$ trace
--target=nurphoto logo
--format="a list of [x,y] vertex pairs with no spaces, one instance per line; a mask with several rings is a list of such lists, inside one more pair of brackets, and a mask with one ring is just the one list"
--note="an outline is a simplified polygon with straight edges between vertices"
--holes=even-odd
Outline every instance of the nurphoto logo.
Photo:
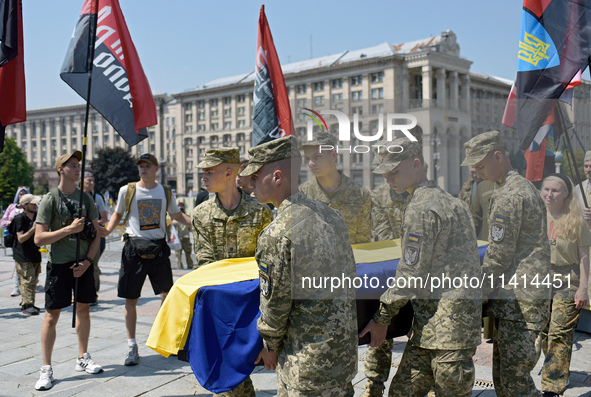
[[[353,123],[351,123],[350,118],[343,112],[336,110],[322,110],[319,112],[306,108],[303,109],[311,113],[303,113],[310,118],[307,124],[307,133],[306,138],[309,142],[313,140],[313,134],[314,122],[319,126],[321,131],[328,132],[328,127],[323,115],[331,115],[336,117],[338,122],[338,138],[339,144],[335,146],[329,145],[320,145],[320,152],[336,150],[338,152],[361,153],[369,153],[374,147],[379,154],[387,151],[390,153],[400,153],[404,149],[399,145],[383,144],[384,128],[384,116],[386,121],[385,141],[390,142],[395,139],[394,132],[399,130],[409,139],[416,142],[418,140],[409,131],[417,125],[417,120],[414,115],[398,113],[379,114],[377,131],[362,134],[359,129],[359,114],[353,113]],[[351,125],[353,129],[354,138],[362,142],[377,142],[381,140],[382,144],[364,144],[351,146]],[[406,121],[406,123],[399,124],[401,121]],[[345,146],[348,142],[349,146]]]

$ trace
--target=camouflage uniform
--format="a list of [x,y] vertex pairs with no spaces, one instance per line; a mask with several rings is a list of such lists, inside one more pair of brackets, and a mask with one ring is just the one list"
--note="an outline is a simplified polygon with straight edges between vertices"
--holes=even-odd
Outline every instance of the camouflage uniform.
[[[396,280],[406,280],[406,286],[399,283],[382,294],[380,309],[373,318],[378,324],[386,325],[410,299],[414,312],[413,324],[400,366],[390,385],[389,396],[426,395],[433,386],[438,396],[471,396],[474,379],[474,368],[472,357],[480,340],[481,301],[479,289],[466,286],[455,287],[447,284],[430,292],[430,287],[423,285],[415,285],[412,280],[416,278],[430,284],[428,276],[456,278],[481,278],[476,239],[470,215],[464,203],[438,188],[434,181],[423,181],[417,185],[407,201],[402,224],[403,235],[401,240],[403,256],[399,262],[396,274]],[[403,138],[393,141],[404,148],[402,153],[384,156],[382,162],[373,172],[382,174],[394,170],[401,161],[419,154],[421,148],[418,144]]]
[[204,202],[193,210],[192,216],[194,235],[194,248],[197,258],[198,266],[222,259],[245,257],[253,257],[257,244],[257,236],[272,220],[272,213],[268,206],[258,204],[257,199],[248,195],[240,189],[241,197],[240,203],[230,216],[221,205],[218,197]]
[[321,187],[315,177],[312,178],[300,185],[300,190],[309,198],[323,203],[334,209],[338,210],[345,220],[346,225],[349,232],[350,243],[353,244],[369,242],[371,238],[371,196],[368,190],[358,185],[349,178],[341,173],[341,183],[338,189],[332,197]]
[[457,197],[463,201],[470,205],[470,204],[472,200],[472,196],[474,185],[474,179],[471,177],[463,184]]
[[[271,211],[268,206],[258,204],[256,198],[250,196],[240,189],[238,189],[241,195],[239,204],[230,214],[224,209],[217,195],[212,199],[205,201],[193,209],[192,220],[194,235],[194,248],[199,266],[223,259],[254,256],[258,235],[273,219]],[[239,162],[238,149],[211,149],[207,151],[203,162],[197,166],[201,168],[207,168],[218,164],[210,159],[216,156],[226,162]],[[254,397],[255,393],[251,378],[249,377],[233,390],[215,395],[225,397]]]
[[[433,385],[438,396],[470,396],[474,379],[474,369],[472,358],[476,347],[480,342],[480,323],[481,313],[480,290],[476,288],[452,288],[440,288],[428,295],[427,289],[415,288],[391,288],[382,296],[380,311],[374,318],[376,322],[386,325],[404,304],[410,299],[415,313],[410,337],[400,366],[390,386],[389,396],[399,396],[408,395],[410,386],[413,395],[417,395],[419,389],[425,396]],[[404,214],[402,245],[403,256],[397,268],[396,278],[425,277],[428,273],[438,278],[443,274],[452,279],[456,277],[481,277],[476,240],[470,216],[464,205],[437,187],[433,180],[419,183],[409,198],[409,202]]]
[[[383,183],[371,192],[372,196],[372,236],[375,241],[393,240],[401,237],[402,232],[401,228],[403,215],[407,194],[397,194],[387,183]],[[364,362],[364,373],[368,380],[364,397],[375,397],[383,395],[384,383],[388,380],[392,359],[393,339],[387,339],[383,344],[377,347],[369,347]]]
[[371,212],[372,224],[372,236],[375,241],[382,241],[400,238],[402,233],[401,228],[404,207],[407,196],[406,194],[397,194],[387,183],[383,183],[372,191],[372,208]]
[[[255,257],[259,267],[261,296],[260,301],[261,315],[256,325],[268,352],[277,352],[278,396],[354,396],[351,382],[357,371],[357,321],[355,301],[355,289],[346,284],[334,290],[303,283],[305,278],[319,280],[329,277],[356,277],[355,261],[343,217],[324,204],[309,199],[300,191],[283,200],[278,207],[276,218],[259,236]],[[264,164],[300,157],[295,137],[289,135],[249,149],[249,165],[240,174],[246,176],[256,173]]]
[[190,232],[189,228],[185,225],[179,223],[176,227],[181,245],[181,249],[176,251],[176,256],[178,263],[178,268],[183,268],[182,263],[182,255],[184,251],[186,259],[188,269],[193,269],[193,261],[191,257],[192,249],[190,237]]
[[279,352],[278,382],[292,389],[317,393],[324,389],[346,388],[356,374],[357,354],[357,334],[354,288],[346,288],[332,294],[327,289],[313,290],[299,289],[303,282],[302,277],[348,276],[355,277],[355,264],[345,225],[341,217],[325,205],[309,199],[299,191],[282,202],[278,209],[277,218],[260,234],[255,257],[260,267],[261,297],[261,316],[258,321],[258,329],[269,352]]
[[489,224],[488,225],[489,204],[490,198],[494,189],[494,183],[484,180],[479,183],[473,198],[469,204],[475,226],[477,237],[483,240],[488,240]]
[[[550,249],[546,225],[546,208],[540,195],[535,186],[512,169],[496,183],[490,200],[489,219],[489,244],[482,269],[485,280],[483,287],[483,297],[489,300],[484,312],[496,317],[493,335],[493,379],[498,397],[511,396],[515,397],[540,395],[530,375],[537,361],[535,345],[536,339],[548,321],[550,289],[523,283],[524,277],[528,284],[537,275],[540,281],[550,273]],[[467,157],[462,165],[476,165],[490,152],[504,149],[497,130],[478,135],[465,144]],[[509,284],[514,276],[517,285]],[[503,286],[499,277],[504,276]]]

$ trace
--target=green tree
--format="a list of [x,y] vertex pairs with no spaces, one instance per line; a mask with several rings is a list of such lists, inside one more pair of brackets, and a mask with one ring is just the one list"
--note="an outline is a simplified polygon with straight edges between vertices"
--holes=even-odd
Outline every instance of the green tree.
[[6,137],[4,149],[0,156],[0,199],[3,207],[5,208],[12,203],[18,187],[21,186],[28,186],[32,189],[33,174],[34,170],[33,166],[28,163],[25,155],[17,145],[15,138],[10,138]]
[[109,190],[110,196],[116,198],[120,188],[130,182],[135,182],[139,180],[139,176],[138,169],[134,160],[126,150],[122,148],[117,147],[115,148],[108,148],[100,149],[96,155],[96,159],[92,161],[89,167],[95,178],[95,191],[102,193]]
[[[562,151],[563,156],[561,161],[561,173],[568,175],[575,184],[579,182],[576,177],[576,173],[574,168],[572,165],[572,159],[571,154],[566,151]],[[585,152],[581,150],[576,150],[574,154],[575,159],[579,173],[580,178],[584,180],[585,176],[583,169],[583,163]]]

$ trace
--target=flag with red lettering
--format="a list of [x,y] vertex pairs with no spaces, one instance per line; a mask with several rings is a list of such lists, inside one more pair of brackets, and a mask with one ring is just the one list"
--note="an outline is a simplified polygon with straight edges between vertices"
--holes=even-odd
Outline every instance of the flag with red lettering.
[[[148,136],[146,128],[157,124],[157,114],[154,98],[120,8],[118,0],[98,0],[98,9],[95,9],[95,0],[85,0],[79,20],[77,24],[60,73],[60,77],[95,108],[113,127],[130,146],[137,144]],[[97,30],[93,63],[91,98],[88,98],[88,72],[90,64],[90,50],[89,46],[90,26],[96,20]]]
[[23,31],[22,16],[22,0],[0,0],[0,153],[4,147],[5,129],[7,125],[18,123],[26,120],[26,101],[25,88]]
[[514,96],[510,96],[507,105],[514,106],[513,122],[504,120],[503,124],[517,128],[521,149],[526,150],[567,88],[580,82],[576,77],[579,72],[587,67],[591,53],[591,0],[523,0],[522,23],[518,55],[518,68]]
[[289,100],[283,74],[274,44],[273,39],[265,13],[263,4],[260,11],[258,28],[256,60],[255,65],[255,83],[253,99],[253,122],[252,145],[253,146],[278,138],[291,135],[293,130],[293,122]]

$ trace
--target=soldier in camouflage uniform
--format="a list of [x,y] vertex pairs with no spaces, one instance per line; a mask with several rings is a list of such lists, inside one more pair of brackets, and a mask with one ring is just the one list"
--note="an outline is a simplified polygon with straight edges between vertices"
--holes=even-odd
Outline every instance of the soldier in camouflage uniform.
[[485,280],[483,287],[483,298],[488,301],[484,313],[494,315],[495,321],[493,336],[493,379],[497,396],[502,397],[540,396],[530,374],[536,364],[537,358],[535,343],[536,339],[547,323],[550,310],[550,288],[532,284],[537,279],[540,283],[550,272],[550,249],[546,225],[546,209],[538,190],[527,180],[513,170],[497,130],[480,134],[465,143],[466,157],[462,165],[472,165],[480,177],[495,183],[495,188],[490,200],[489,221],[489,244],[482,269]]
[[260,203],[270,203],[277,207],[277,218],[260,234],[255,257],[259,267],[261,296],[260,308],[261,314],[257,326],[264,345],[257,362],[262,358],[267,369],[276,369],[278,380],[277,396],[353,396],[352,380],[357,370],[357,350],[355,290],[350,284],[331,290],[330,285],[326,288],[315,288],[303,280],[312,277],[319,281],[325,277],[355,277],[355,263],[345,224],[340,214],[321,203],[309,199],[297,189],[297,177],[301,162],[296,139],[292,136],[288,136],[249,149],[250,163],[241,175],[252,175],[251,186]]
[[349,233],[351,244],[370,242],[371,235],[371,196],[368,190],[358,185],[349,178],[337,170],[336,163],[337,154],[335,149],[330,150],[329,146],[336,147],[336,136],[325,132],[315,133],[313,141],[305,141],[300,147],[304,152],[306,162],[314,175],[311,179],[303,183],[299,188],[309,199],[319,201],[340,212],[344,219]]
[[[193,210],[192,219],[194,234],[194,247],[199,266],[223,259],[254,256],[258,235],[272,220],[272,213],[268,207],[258,204],[256,199],[248,195],[236,186],[236,180],[239,164],[239,148],[221,148],[207,150],[204,159],[196,166],[203,169],[204,173],[202,180],[209,193],[216,193],[216,197],[202,203]],[[217,395],[221,396],[244,396],[255,397],[255,392],[250,377],[234,389]]]
[[580,310],[588,303],[589,249],[591,242],[591,234],[582,215],[582,211],[578,197],[573,196],[573,185],[570,179],[562,174],[552,174],[544,179],[541,193],[548,210],[548,235],[551,246],[552,280],[560,280],[562,285],[555,284],[552,293],[551,319],[542,334],[542,346],[545,356],[542,374],[542,389],[545,397],[553,397],[562,394],[567,387],[575,328],[580,316]]
[[[436,186],[434,182],[427,180],[420,145],[405,138],[399,138],[391,143],[402,146],[403,150],[399,153],[384,154],[380,165],[372,172],[384,175],[391,187],[399,194],[406,191],[410,193],[403,218],[402,253],[396,273],[397,282],[381,296],[380,309],[359,336],[371,331],[371,346],[376,346],[384,342],[388,323],[410,299],[414,312],[413,325],[399,368],[390,385],[389,396],[425,396],[433,386],[437,396],[471,396],[475,372],[472,358],[480,341],[481,291],[468,285],[446,284],[442,281],[444,275],[450,279],[480,279],[481,275],[476,239],[470,215],[465,204]],[[428,275],[439,278],[442,284],[431,292],[431,282]],[[417,278],[427,284],[414,283]]]
[[[372,198],[372,237],[374,241],[381,241],[397,239],[401,237],[402,233],[401,229],[403,212],[406,205],[407,192],[400,194],[396,193],[387,183],[383,183],[371,192]],[[366,390],[362,397],[381,397],[385,388],[384,384],[389,376],[392,359],[393,339],[387,339],[383,344],[377,347],[369,347],[364,360],[364,373],[368,380],[366,384]],[[375,152],[374,165],[380,164],[382,153]]]
[[470,178],[463,184],[457,197],[463,201],[470,205],[478,184],[482,179],[477,177],[475,169],[471,167],[469,167],[470,174]]

